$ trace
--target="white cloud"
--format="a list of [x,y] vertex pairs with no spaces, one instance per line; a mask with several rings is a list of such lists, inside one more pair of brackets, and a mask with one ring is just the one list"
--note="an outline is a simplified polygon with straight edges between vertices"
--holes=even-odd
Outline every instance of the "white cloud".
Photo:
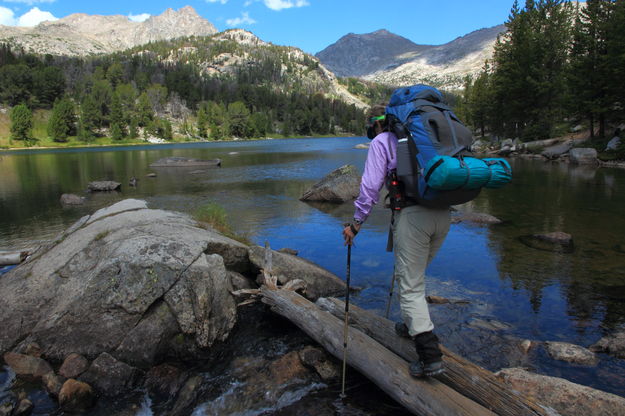
[[13,10],[3,7],[0,6],[0,23],[1,25],[10,26],[14,26],[18,23],[17,22],[15,18]]
[[217,3],[226,4],[228,0],[204,0],[208,3]]
[[307,0],[262,0],[265,6],[273,10],[279,11],[283,9],[293,8],[295,7],[297,8],[311,5]]
[[25,4],[31,6],[36,4],[53,3],[57,0],[2,0],[5,2],[16,3],[20,3]]
[[128,15],[128,19],[134,22],[143,22],[148,19],[151,15],[147,13],[140,13],[142,14],[134,15],[130,14]]
[[49,12],[43,11],[36,7],[35,7],[30,10],[21,16],[17,20],[17,26],[32,27],[44,21],[53,21],[58,19]]
[[248,13],[247,12],[243,12],[241,17],[234,18],[232,19],[228,19],[226,20],[226,24],[231,27],[239,26],[245,24],[251,25],[256,23],[255,19],[250,18]]

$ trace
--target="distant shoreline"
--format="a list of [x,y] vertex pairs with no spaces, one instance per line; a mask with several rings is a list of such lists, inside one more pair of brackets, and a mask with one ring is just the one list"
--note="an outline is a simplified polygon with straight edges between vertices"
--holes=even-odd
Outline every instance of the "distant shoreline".
[[0,154],[20,151],[43,150],[56,150],[79,149],[84,149],[110,147],[156,146],[163,145],[186,144],[215,143],[244,142],[275,140],[304,139],[327,138],[356,138],[362,136],[348,135],[326,135],[304,136],[275,137],[253,138],[246,139],[238,138],[234,138],[218,140],[203,140],[179,141],[175,140],[171,141],[165,141],[161,143],[156,143],[143,140],[138,140],[134,142],[109,143],[95,144],[77,144],[75,145],[66,143],[59,146],[41,146],[0,148]]

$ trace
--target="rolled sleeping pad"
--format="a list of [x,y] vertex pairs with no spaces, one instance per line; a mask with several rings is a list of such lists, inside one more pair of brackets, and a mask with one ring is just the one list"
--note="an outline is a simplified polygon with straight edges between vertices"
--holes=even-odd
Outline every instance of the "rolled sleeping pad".
[[511,170],[510,166],[506,160],[498,158],[480,159],[469,157],[458,158],[449,156],[443,156],[439,155],[432,158],[426,166],[424,170],[425,180],[428,186],[434,189],[441,190],[468,189],[466,190],[478,189],[483,187],[492,188],[499,188],[511,181]]
[[500,158],[486,158],[482,160],[488,164],[491,171],[491,175],[490,180],[483,186],[490,189],[496,189],[502,187],[511,181],[512,177],[512,170],[510,165],[507,160]]

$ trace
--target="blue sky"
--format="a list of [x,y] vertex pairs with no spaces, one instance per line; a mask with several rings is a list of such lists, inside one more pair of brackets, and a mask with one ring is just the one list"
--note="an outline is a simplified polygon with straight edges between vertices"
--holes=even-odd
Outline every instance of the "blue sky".
[[420,44],[442,44],[475,30],[504,23],[514,0],[290,0],[126,0],[0,0],[0,24],[19,26],[32,26],[43,20],[58,19],[74,13],[110,15],[117,14],[140,20],[150,15],[158,15],[168,8],[178,9],[189,4],[202,16],[215,25],[220,31],[234,27],[242,28],[252,32],[263,40],[281,45],[295,46],[313,54],[318,52],[348,33],[368,33],[380,29],[386,29]]

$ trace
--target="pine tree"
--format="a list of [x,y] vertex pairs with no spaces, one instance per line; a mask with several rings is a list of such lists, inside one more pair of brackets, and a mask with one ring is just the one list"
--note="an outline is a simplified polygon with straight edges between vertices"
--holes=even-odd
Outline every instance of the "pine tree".
[[204,138],[208,137],[207,129],[208,125],[208,119],[204,106],[200,106],[200,109],[198,110],[197,117],[197,133],[199,137]]
[[33,118],[32,111],[24,104],[19,104],[11,109],[10,116],[11,125],[10,130],[12,140],[19,140],[29,142],[32,138]]
[[75,133],[75,126],[76,118],[73,102],[67,98],[64,98],[56,101],[53,107],[51,116],[48,122],[47,131],[48,136],[57,142],[66,142],[68,137]]
[[[115,139],[120,140],[125,134],[125,123],[124,116],[122,112],[122,106],[118,95],[114,93],[111,99],[109,121],[111,129],[111,136]],[[113,126],[116,126],[115,137],[113,137]]]
[[96,137],[96,130],[99,124],[100,119],[99,108],[93,96],[88,94],[84,99],[81,105],[80,114],[79,132],[78,137],[82,140],[89,141]]
[[137,109],[137,117],[138,125],[142,127],[147,127],[150,123],[154,116],[154,112],[147,95],[144,91],[138,98]]

